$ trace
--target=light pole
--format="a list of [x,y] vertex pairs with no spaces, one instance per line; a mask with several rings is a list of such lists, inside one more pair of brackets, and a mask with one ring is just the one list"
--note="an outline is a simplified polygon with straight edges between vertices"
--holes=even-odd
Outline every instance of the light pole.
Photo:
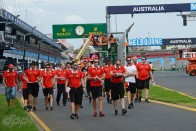
[[24,35],[24,47],[23,60],[22,59],[23,65],[23,71],[25,68],[25,63],[26,51],[27,41],[26,40],[26,36],[33,34],[33,30],[37,27],[35,26],[33,27],[31,32]]

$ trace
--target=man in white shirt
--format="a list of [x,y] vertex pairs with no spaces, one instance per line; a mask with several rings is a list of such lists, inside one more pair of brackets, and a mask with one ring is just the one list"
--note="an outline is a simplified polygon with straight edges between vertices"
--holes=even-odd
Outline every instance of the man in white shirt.
[[[126,71],[125,84],[127,94],[128,102],[129,106],[128,104],[128,109],[130,109],[134,107],[133,102],[134,96],[135,98],[136,88],[136,82],[135,78],[137,71],[136,66],[131,62],[131,58],[127,57],[126,59],[127,65],[125,67]],[[131,97],[130,95],[131,92]]]

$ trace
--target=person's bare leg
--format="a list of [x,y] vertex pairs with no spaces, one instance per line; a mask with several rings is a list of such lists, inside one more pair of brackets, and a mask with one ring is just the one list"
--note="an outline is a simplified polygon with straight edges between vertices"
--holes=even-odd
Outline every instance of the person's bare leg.
[[99,97],[99,109],[101,113],[103,111],[102,98],[103,97]]

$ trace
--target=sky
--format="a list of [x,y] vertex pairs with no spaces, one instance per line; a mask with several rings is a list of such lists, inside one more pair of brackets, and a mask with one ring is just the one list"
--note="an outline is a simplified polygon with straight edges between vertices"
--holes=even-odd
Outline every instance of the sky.
[[[98,23],[106,23],[106,6],[119,5],[144,5],[161,4],[184,3],[195,3],[196,1],[192,0],[0,0],[0,3],[10,11],[16,15],[19,13],[21,15],[20,18],[25,20],[28,23],[33,26],[37,26],[38,30],[45,34],[52,34],[52,24],[75,24]],[[111,32],[123,32],[127,28],[134,22],[135,23],[132,29],[129,34],[129,38],[143,38],[147,37],[160,38],[184,38],[195,37],[196,33],[196,21],[188,21],[187,26],[183,26],[183,21],[181,17],[176,15],[181,13],[166,13],[144,14],[136,14],[132,19],[131,15],[111,15]],[[73,45],[75,49],[79,48],[82,44],[82,39],[68,39],[67,42]]]

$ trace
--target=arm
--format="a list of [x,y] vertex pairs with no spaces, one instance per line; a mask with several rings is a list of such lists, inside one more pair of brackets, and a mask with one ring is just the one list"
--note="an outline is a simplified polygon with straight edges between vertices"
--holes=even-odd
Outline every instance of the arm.
[[151,81],[154,82],[154,77],[153,79],[152,71],[150,71],[150,73]]
[[66,79],[65,86],[65,90],[68,94],[67,89],[68,83],[68,79]]
[[6,83],[6,79],[4,78],[3,77],[3,82],[5,89],[7,87]]
[[41,77],[41,81],[40,82],[42,87],[45,88],[43,82],[43,77]]

